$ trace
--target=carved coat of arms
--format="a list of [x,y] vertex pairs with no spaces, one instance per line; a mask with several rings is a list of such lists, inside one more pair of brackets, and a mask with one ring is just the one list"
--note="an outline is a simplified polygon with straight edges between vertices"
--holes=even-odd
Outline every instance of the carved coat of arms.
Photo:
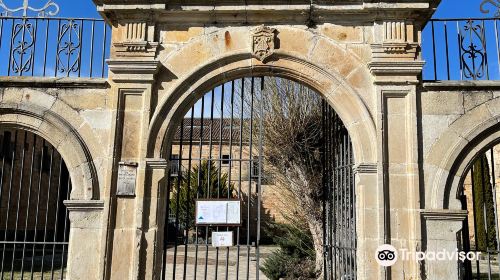
[[272,28],[266,27],[262,25],[257,28],[253,31],[252,38],[253,49],[252,50],[255,57],[261,61],[263,61],[267,58],[273,54],[275,47],[275,33],[276,29]]

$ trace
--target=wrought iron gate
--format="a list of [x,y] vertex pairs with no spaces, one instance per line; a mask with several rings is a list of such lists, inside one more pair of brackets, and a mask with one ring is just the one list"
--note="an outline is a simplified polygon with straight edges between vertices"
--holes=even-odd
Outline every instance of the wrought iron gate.
[[459,248],[465,252],[480,253],[481,257],[474,260],[464,260],[461,264],[459,272],[459,279],[498,279],[500,275],[499,269],[500,265],[500,248],[498,206],[498,198],[499,192],[497,186],[498,163],[497,156],[500,151],[500,145],[497,144],[478,155],[472,162],[470,168],[463,179],[462,187],[460,191],[460,197],[463,209],[468,211],[468,218],[464,221],[461,237],[459,234]]
[[19,129],[0,129],[0,136],[0,263],[0,279],[64,279],[68,247],[69,222],[66,208],[63,204],[63,200],[69,199],[71,184],[68,171],[64,162],[60,155],[52,145],[42,138],[33,133]]
[[[249,77],[231,81],[218,86],[201,97],[189,110],[179,124],[168,151],[170,164],[166,186],[166,208],[161,279],[267,279],[259,268],[268,252],[260,254],[261,224],[266,221],[269,210],[263,207],[262,185],[272,185],[272,179],[266,172],[263,152],[266,148],[263,121],[266,115],[262,99],[264,93],[273,83],[280,84],[283,79],[270,77]],[[351,144],[345,128],[331,107],[318,96],[319,114],[323,113],[322,133],[326,134],[322,161],[326,175],[323,184],[326,201],[324,206],[325,244],[325,268],[327,279],[355,279],[355,262],[354,193],[353,189]],[[237,227],[217,226],[199,226],[195,224],[194,202],[198,199],[239,199],[242,203],[242,225]],[[234,247],[211,247],[211,235],[212,231],[232,231],[234,235]],[[303,85],[294,82],[293,88]]]
[[356,279],[356,218],[355,199],[354,176],[352,168],[354,164],[351,140],[346,129],[338,116],[330,106],[324,102],[323,105],[323,125],[325,138],[324,157],[324,175],[323,179],[325,190],[324,218],[325,222],[324,230],[325,264],[325,268],[324,279],[328,279],[351,280]]

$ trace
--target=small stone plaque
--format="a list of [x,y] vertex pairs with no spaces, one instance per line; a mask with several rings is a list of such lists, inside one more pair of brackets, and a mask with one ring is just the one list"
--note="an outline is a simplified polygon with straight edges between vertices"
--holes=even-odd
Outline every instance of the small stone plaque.
[[120,162],[118,171],[117,190],[117,195],[122,196],[135,196],[136,179],[137,173],[137,168],[138,164],[134,162]]
[[227,231],[229,232],[212,232],[212,247],[229,247],[233,246],[233,232],[231,231]]

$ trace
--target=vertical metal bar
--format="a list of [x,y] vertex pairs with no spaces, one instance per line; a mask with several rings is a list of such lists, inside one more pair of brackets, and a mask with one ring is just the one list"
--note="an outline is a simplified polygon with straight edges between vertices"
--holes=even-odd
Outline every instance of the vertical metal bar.
[[437,80],[437,67],[436,54],[435,37],[435,33],[434,22],[435,21],[431,20],[432,39],[433,53],[433,58],[434,80]]
[[457,33],[458,47],[459,54],[458,56],[460,63],[460,80],[463,80],[463,67],[462,50],[462,34],[461,30],[459,26],[459,22],[457,19],[456,24]]
[[[68,236],[69,230],[67,227],[69,220],[68,213],[69,215],[69,213],[66,207],[63,208],[65,209],[64,224],[63,239],[65,243],[62,247],[61,262],[61,269],[60,280],[64,280],[64,266],[66,262],[65,261],[66,247],[68,246],[68,242],[67,238]],[[66,196],[66,200],[69,200],[72,186],[70,177],[68,172],[67,177],[68,175],[66,191],[67,192]]]
[[[199,151],[198,173],[197,184],[198,187],[196,197],[198,200],[199,198],[202,183],[201,172],[202,160],[203,144],[203,133],[204,115],[205,95],[203,95],[201,99],[200,122],[200,128]],[[192,279],[196,280],[197,278],[198,253],[199,249],[198,230],[198,226],[195,225],[196,235],[195,259],[194,278]]]
[[[242,198],[241,194],[242,186],[242,170],[243,158],[242,151],[243,141],[242,143],[243,135],[243,120],[244,112],[243,114],[244,108],[244,94],[245,90],[244,86],[245,84],[245,80],[243,77],[241,80],[241,100],[240,107],[239,130],[239,167],[238,190],[238,200]],[[237,229],[237,255],[236,270],[237,280],[239,279],[240,253],[241,248],[240,243],[240,226]],[[234,87],[232,93],[234,95]]]
[[[48,222],[49,208],[52,185],[52,169],[54,154],[54,149],[56,148],[51,147],[50,158],[49,166],[48,183],[47,192],[48,190],[46,206],[45,217],[43,240],[45,242],[47,241],[47,226]],[[41,279],[43,280],[44,276],[45,253],[46,244],[44,243],[42,246],[42,256],[41,275]]]
[[61,35],[62,37],[61,30],[61,21],[62,20],[58,19],[57,30],[57,45],[55,57],[54,76],[55,77],[57,76],[57,72],[59,67],[59,51],[61,40]]
[[72,19],[70,19],[68,20],[69,46],[68,53],[66,63],[66,75],[68,78],[71,71],[70,65],[71,63],[71,57],[72,51],[71,53],[72,41],[72,31],[74,27],[74,24]]
[[497,59],[497,68],[499,76],[498,76],[500,79],[500,54],[499,43],[498,32],[498,28],[497,24],[498,20],[496,19],[493,20],[494,25],[495,35],[495,40],[496,46],[495,44]]
[[90,51],[90,58],[89,73],[89,77],[93,77],[93,64],[94,52],[94,48],[95,26],[95,20],[92,20],[91,30],[91,34]]
[[9,66],[7,76],[10,76],[12,64],[13,55],[12,50],[13,52],[13,47],[15,36],[14,32],[15,28],[15,20],[13,17],[12,19],[11,36],[9,52]]
[[[28,19],[24,18],[22,19],[23,23],[22,28],[21,42],[22,46],[21,45],[21,50],[19,53],[20,57],[19,66],[19,76],[23,76],[24,68],[24,60],[23,62],[24,56],[24,47],[26,31]],[[14,247],[15,249],[15,246]]]
[[82,76],[81,75],[81,71],[82,65],[81,63],[82,59],[83,45],[84,27],[83,29],[84,24],[83,20],[80,20],[79,35],[79,45],[80,51],[79,49],[78,64],[78,77]]
[[102,51],[101,71],[101,78],[105,77],[104,76],[105,61],[106,55],[106,49],[107,43],[106,45],[107,39],[107,27],[105,22],[103,22],[103,30],[104,28]]
[[[232,80],[230,85],[231,89],[230,104],[230,120],[229,143],[229,153],[228,184],[229,184],[227,192],[227,198],[230,198],[231,194],[230,193],[231,189],[230,186],[232,186],[232,175],[233,149],[233,132],[234,110],[234,80]],[[228,280],[229,272],[229,258],[230,250],[228,246],[226,254],[226,263],[225,280]],[[229,227],[225,229],[229,232]],[[236,277],[238,277],[237,274]]]
[[[184,124],[184,120],[182,119],[180,127],[180,133],[179,156],[179,166],[177,179],[176,186],[176,205],[179,206],[180,196],[180,185],[182,178],[182,169],[181,167],[183,158],[182,154],[183,150],[183,144]],[[173,274],[172,279],[175,280],[175,274],[177,261],[178,243],[179,220],[179,207],[176,207],[175,220],[175,228],[174,253],[173,267],[172,274]]]
[[24,234],[23,243],[24,241],[22,252],[21,274],[21,279],[24,279],[24,265],[25,261],[26,245],[27,240],[28,224],[30,215],[31,195],[32,186],[33,178],[33,174],[35,158],[35,150],[37,139],[36,134],[33,133],[33,141],[31,155],[31,164],[30,169],[29,178],[28,203],[26,213],[25,223],[24,230]]
[[[221,194],[220,194],[222,170],[222,141],[224,125],[224,94],[225,84],[222,84],[221,88],[220,107],[220,116],[219,121],[220,119],[219,130],[219,152],[218,169],[217,180],[218,184],[217,189],[217,198],[219,199]],[[218,279],[219,253],[219,247],[216,247],[215,274],[215,279]],[[215,231],[219,231],[219,227],[217,226]],[[229,182],[228,189],[230,188],[230,184]]]
[[[40,199],[41,189],[43,177],[44,159],[45,155],[45,150],[44,148],[46,143],[45,139],[42,139],[41,152],[40,161],[40,165],[38,181],[38,185],[36,209],[35,220],[34,235],[33,242],[37,242],[38,231],[37,229],[38,225],[38,221],[40,206]],[[33,274],[35,255],[36,244],[33,244],[31,263],[30,276],[31,274],[31,280],[33,280]]]
[[[33,168],[35,164],[35,152],[36,138],[36,134],[33,133],[33,142],[31,150],[31,163],[29,177],[28,201],[28,205],[26,208],[26,216],[23,231],[24,229],[23,248],[22,250],[23,254],[21,260],[21,279],[24,279],[24,258],[26,254],[26,246],[28,227],[28,223],[30,214],[31,198],[31,190],[33,186],[32,181],[33,183]],[[25,142],[26,144],[26,140],[25,138]]]
[[[172,179],[171,172],[172,167],[170,166],[168,173],[167,186],[166,195],[165,193],[166,203],[166,210],[164,227],[163,250],[162,259],[162,263],[161,280],[165,280],[166,275],[167,271],[166,272],[167,256],[167,244],[169,236],[168,235],[168,230],[170,211],[171,213],[170,204],[170,196],[172,184]],[[172,162],[172,151],[170,148],[168,159],[169,157],[170,162]]]
[[481,34],[482,42],[484,50],[484,64],[483,66],[486,70],[486,77],[488,81],[489,79],[489,68],[488,64],[487,45],[487,39],[485,35],[485,27],[484,20],[482,20],[482,25]]
[[62,183],[62,174],[63,160],[60,156],[59,158],[59,162],[58,181],[57,190],[56,207],[54,215],[54,221],[55,219],[54,228],[54,233],[53,240],[54,244],[52,250],[51,272],[51,278],[49,279],[54,279],[54,265],[56,244],[58,230],[59,216],[59,208],[61,203],[60,199],[60,195]]
[[[193,129],[194,109],[194,105],[191,109],[190,123],[189,136],[189,145],[188,158],[187,181],[187,198],[190,198],[191,178],[190,179],[191,169],[191,164],[193,140]],[[187,279],[186,278],[186,273],[188,254],[189,225],[191,217],[187,214],[185,218],[186,218],[185,223],[185,230],[186,234],[185,239],[184,255],[183,272],[183,280]],[[186,199],[186,213],[191,213],[190,210],[190,205],[191,201],[188,199]]]
[[[3,138],[2,146],[0,147],[1,151],[2,165],[1,169],[2,171],[0,175],[0,209],[1,209],[3,194],[4,183],[5,169],[5,158],[8,152],[9,152],[8,148],[10,147],[11,135],[10,133],[8,134],[9,138],[8,140],[5,134],[6,134],[7,130],[3,130],[1,135]],[[3,216],[2,219],[3,221]],[[3,263],[3,258],[2,261]]]
[[253,155],[253,124],[254,90],[254,77],[251,78],[250,107],[250,121],[249,128],[250,132],[249,137],[249,163],[250,169],[248,181],[248,187],[247,194],[248,192],[247,216],[248,214],[247,221],[247,279],[249,279],[250,271],[250,252],[251,248],[250,237],[251,200],[251,193],[252,179],[252,171],[254,162]]
[[[211,89],[210,108],[210,117],[209,140],[209,145],[208,150],[209,148],[208,159],[207,174],[208,178],[211,178],[211,171],[212,173],[211,167],[213,159],[212,160],[213,144],[213,127],[214,109],[215,89]],[[209,226],[205,226],[205,246],[206,250],[205,255],[205,268],[204,279],[207,279],[208,273],[208,258],[209,246],[208,242],[209,232]],[[206,199],[211,198],[212,194],[211,184],[211,180],[209,179],[207,181],[207,188]]]
[[35,18],[35,22],[33,36],[33,45],[31,63],[31,76],[35,75],[34,74],[34,71],[36,59],[36,45],[37,39],[38,21],[40,20],[36,19]]
[[[46,63],[47,59],[48,43],[48,38],[50,23],[52,21],[48,20],[47,20],[45,32],[45,43],[44,52],[43,69],[43,76],[47,75],[46,74]],[[57,50],[56,51],[57,53]]]
[[[473,210],[474,226],[476,250],[477,251],[478,247],[477,249],[478,240],[477,227],[476,220],[477,222],[476,212],[475,201],[476,203],[474,189],[475,188],[474,171],[474,166],[472,166],[471,169],[471,174],[472,190]],[[479,277],[480,273],[480,264],[478,259],[476,259],[476,269],[478,277]]]
[[260,99],[259,104],[260,102],[259,123],[259,141],[258,146],[259,144],[258,169],[258,174],[257,191],[256,189],[257,195],[257,223],[256,228],[257,226],[256,247],[256,280],[259,280],[260,275],[259,270],[260,272],[260,252],[259,245],[260,241],[261,211],[261,193],[262,177],[263,155],[263,138],[264,128],[263,124],[264,112],[264,99],[263,95],[264,85],[264,77],[261,77]]
[[446,59],[447,79],[450,80],[450,65],[449,58],[448,41],[448,36],[447,25],[447,21],[444,21],[444,27],[445,43]]
[[[10,209],[10,207],[12,200],[12,185],[14,176],[14,167],[16,159],[15,160],[16,155],[17,145],[18,134],[17,129],[15,132],[14,145],[12,148],[12,156],[10,168],[9,189],[7,205],[7,209]],[[3,246],[2,255],[2,262],[0,274],[0,279],[3,279],[4,273],[4,268],[6,248],[6,244],[4,242]],[[3,240],[7,240],[7,235],[10,215],[10,211],[7,211],[5,223],[5,227],[4,236]],[[11,269],[13,269],[12,266]]]

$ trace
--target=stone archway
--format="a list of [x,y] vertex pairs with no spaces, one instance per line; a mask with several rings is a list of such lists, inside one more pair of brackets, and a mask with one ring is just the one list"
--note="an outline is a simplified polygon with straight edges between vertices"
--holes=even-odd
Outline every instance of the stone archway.
[[[216,59],[198,67],[178,82],[158,101],[158,105],[153,115],[149,126],[147,152],[151,174],[157,174],[154,170],[164,165],[158,165],[158,160],[165,157],[164,153],[170,144],[180,116],[189,109],[190,105],[215,84],[246,76],[266,75],[282,77],[306,84],[321,94],[340,116],[351,136],[355,159],[356,189],[360,191],[357,200],[357,223],[366,229],[365,223],[369,220],[375,220],[380,218],[376,212],[365,212],[367,206],[365,200],[373,195],[373,189],[366,190],[365,185],[376,185],[376,171],[377,145],[374,121],[366,103],[366,99],[359,96],[359,90],[371,91],[371,88],[358,84],[354,87],[350,85],[354,76],[343,78],[337,71],[327,70],[310,62],[284,52],[276,52],[273,61],[267,64],[256,63],[250,54],[244,53],[235,54]],[[371,243],[379,243],[377,238],[367,238],[363,235],[368,231],[362,231],[358,237],[358,247],[362,250]],[[363,76],[360,72],[367,72],[366,68],[353,67],[356,79]],[[371,268],[360,265],[358,275],[368,275]],[[163,221],[165,217],[158,213],[158,221]],[[155,179],[150,183],[155,185],[160,179]],[[161,201],[157,209],[165,207]],[[363,194],[364,190],[372,192],[371,194]],[[158,269],[160,259],[155,259]],[[161,229],[163,222],[158,222]],[[156,178],[158,175],[149,175]],[[378,192],[375,196],[381,196]],[[360,264],[365,262],[361,259]],[[363,95],[369,94],[365,91]]]

